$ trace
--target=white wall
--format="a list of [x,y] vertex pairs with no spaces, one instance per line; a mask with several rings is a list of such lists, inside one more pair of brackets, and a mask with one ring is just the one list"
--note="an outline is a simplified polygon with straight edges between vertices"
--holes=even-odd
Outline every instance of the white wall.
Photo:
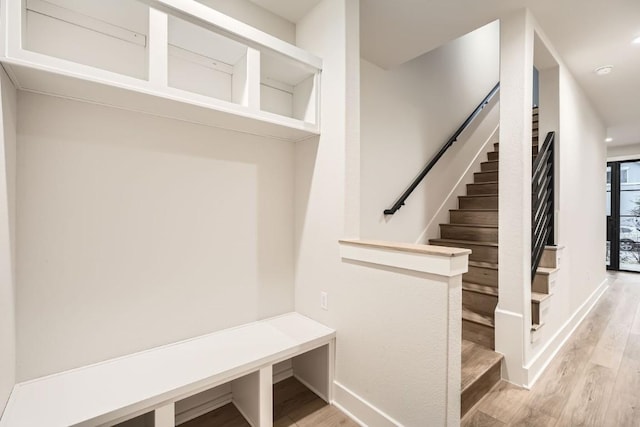
[[565,67],[560,67],[560,127],[556,146],[558,150],[557,184],[558,200],[556,225],[557,229],[557,243],[563,247],[557,281],[551,299],[545,326],[540,331],[540,337],[536,343],[528,344],[527,359],[530,366],[529,381],[535,380],[546,360],[576,323],[591,307],[606,285],[605,251],[606,231],[605,227],[606,149],[604,142],[606,127],[573,77]]
[[[361,231],[363,237],[415,242],[419,238],[472,160],[497,124],[497,116],[492,117],[493,125],[489,131],[483,129],[477,133],[470,129],[445,155],[396,214],[385,218],[383,210],[391,207],[422,169],[499,80],[499,25],[496,21],[394,69],[386,70],[366,61],[362,61],[361,82],[362,111],[361,116],[361,187]],[[428,232],[427,238],[439,237],[437,225]],[[454,196],[452,208],[458,207]],[[449,220],[445,210],[445,222]]]
[[640,144],[631,144],[633,145],[615,146],[607,146],[607,161],[628,160],[634,160],[640,158]]
[[17,326],[18,334],[18,377],[20,381],[293,310],[293,144],[269,139],[63,99],[21,92],[18,101],[18,258]]
[[[448,358],[457,356],[448,352],[448,314],[446,302],[448,289],[446,281],[433,275],[407,274],[391,268],[373,268],[369,265],[344,261],[339,286],[326,284],[315,289],[329,289],[333,322],[338,330],[336,377],[337,402],[370,426],[390,425],[419,426],[444,426],[453,416],[447,412],[447,390]],[[304,306],[306,310],[315,311],[315,298]],[[368,405],[375,407],[376,411],[367,410]]]
[[0,144],[0,415],[3,410],[15,381],[15,277],[15,206],[16,118],[16,91],[4,70],[0,68],[1,121]]
[[533,385],[553,355],[606,289],[605,248],[606,233],[605,226],[606,148],[604,142],[606,127],[568,70],[561,63],[559,76],[560,90],[560,126],[556,143],[558,164],[556,176],[558,193],[556,211],[557,244],[564,248],[560,251],[560,267],[544,321],[545,325],[539,330],[536,341],[532,343],[526,338],[524,366],[527,372],[523,384],[529,386]]
[[[560,75],[560,113],[559,174],[558,239],[559,244],[567,246],[563,257],[568,261],[571,278],[571,301],[570,306],[574,311],[605,279],[606,274],[605,263],[605,208],[604,197],[606,190],[606,148],[603,142],[606,134],[606,129],[603,122],[580,87],[567,69],[563,68]],[[593,195],[585,198],[585,194]]]
[[605,124],[537,24],[536,30],[555,57],[559,65],[559,126],[556,144],[556,188],[558,192],[556,199],[556,228],[557,244],[563,247],[561,254],[560,267],[544,326],[540,331],[538,340],[533,344],[528,341],[525,349],[529,386],[535,381],[554,351],[558,349],[563,340],[588,311],[606,288],[605,246],[606,236],[605,222],[606,148],[604,141],[606,134]]
[[[605,181],[606,151],[604,141],[606,130],[603,122],[531,14],[525,10],[520,10],[503,19],[501,27],[505,30],[502,67],[501,134],[506,143],[501,144],[500,171],[510,167],[508,175],[500,174],[500,299],[496,313],[496,350],[506,355],[504,374],[509,381],[531,387],[564,341],[606,288],[605,251]],[[531,343],[530,264],[530,235],[520,232],[529,229],[531,208],[528,193],[531,187],[530,155],[527,146],[530,136],[529,119],[531,63],[534,58],[534,43],[541,43],[558,66],[541,70],[540,141],[544,141],[545,131],[556,131],[556,162],[555,187],[557,192],[555,209],[556,244],[562,247],[559,270],[543,319],[544,324]]]
[[[297,311],[337,329],[335,393],[336,403],[369,425],[443,425],[446,418],[447,339],[445,306],[433,302],[442,296],[447,284],[435,276],[403,274],[392,268],[373,269],[369,266],[341,261],[338,240],[346,236],[357,237],[357,213],[359,157],[353,154],[360,144],[356,121],[359,114],[360,99],[359,90],[358,0],[324,0],[297,24],[297,44],[323,57],[321,136],[296,145],[295,227],[296,231],[295,305]],[[328,292],[328,311],[320,309],[320,291]]]

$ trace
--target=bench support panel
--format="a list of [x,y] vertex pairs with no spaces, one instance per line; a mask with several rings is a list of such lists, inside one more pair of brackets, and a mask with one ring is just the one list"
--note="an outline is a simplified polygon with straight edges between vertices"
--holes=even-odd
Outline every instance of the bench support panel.
[[154,427],[175,427],[175,406],[173,402],[166,405],[158,408],[154,410]]
[[272,364],[257,371],[244,376],[233,381],[231,386],[233,397],[233,403],[248,422],[254,427],[272,427],[273,422],[272,417],[273,394],[272,391]]
[[330,343],[294,357],[292,360],[294,376],[308,388],[328,403],[331,403],[332,399],[333,363],[334,339]]

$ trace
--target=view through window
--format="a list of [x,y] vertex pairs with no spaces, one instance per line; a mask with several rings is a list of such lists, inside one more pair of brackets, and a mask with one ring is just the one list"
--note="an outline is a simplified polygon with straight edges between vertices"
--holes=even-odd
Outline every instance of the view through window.
[[[630,161],[628,162],[621,162],[617,165],[610,164],[607,168],[607,193],[606,197],[607,203],[608,229],[607,242],[607,265],[614,267],[618,264],[618,269],[623,270],[640,272],[640,161]],[[619,258],[617,264],[615,259],[610,258],[616,254],[611,250],[613,244],[617,244],[619,249],[618,254]],[[612,181],[612,177],[618,178],[618,182]]]

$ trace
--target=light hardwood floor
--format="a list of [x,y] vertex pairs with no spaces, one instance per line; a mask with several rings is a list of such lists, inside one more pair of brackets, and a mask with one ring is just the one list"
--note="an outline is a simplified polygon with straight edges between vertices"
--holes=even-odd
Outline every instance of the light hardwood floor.
[[502,381],[466,415],[461,426],[546,426],[565,427],[582,426],[605,427],[640,427],[640,274],[626,273],[613,273],[609,275],[610,287],[590,313],[563,347],[531,390],[526,390]]
[[[295,379],[291,377],[274,385],[274,427],[358,427],[359,425],[333,406],[329,405]],[[245,420],[232,403],[181,425],[181,427],[250,427],[249,423]]]

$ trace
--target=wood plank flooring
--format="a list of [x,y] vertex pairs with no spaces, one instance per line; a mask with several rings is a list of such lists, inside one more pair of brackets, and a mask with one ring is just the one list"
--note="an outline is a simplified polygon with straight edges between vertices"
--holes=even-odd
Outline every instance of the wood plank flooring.
[[463,418],[461,425],[467,427],[494,426],[526,426],[563,427],[582,426],[605,427],[640,427],[640,274],[626,273],[609,273],[610,288],[563,347],[531,390],[526,390],[502,381]]
[[[329,405],[294,378],[291,377],[274,385],[274,427],[358,427],[359,425],[353,421],[334,406]],[[249,423],[245,420],[233,404],[229,404],[181,425],[181,427],[250,427]]]

